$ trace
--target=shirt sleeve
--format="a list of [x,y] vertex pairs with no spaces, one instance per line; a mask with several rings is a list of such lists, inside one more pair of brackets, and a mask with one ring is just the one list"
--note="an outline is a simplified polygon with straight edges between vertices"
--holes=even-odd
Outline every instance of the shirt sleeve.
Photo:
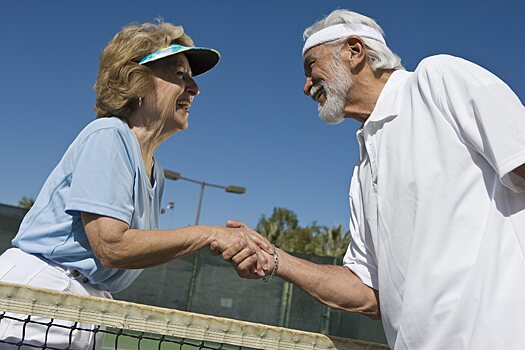
[[481,67],[460,58],[452,58],[443,65],[440,81],[442,89],[441,97],[439,103],[445,115],[449,117],[451,122],[464,142],[485,158],[495,170],[503,184],[515,192],[525,192],[525,180],[511,171],[525,163],[525,109],[519,99],[507,85],[497,77]]
[[133,192],[135,172],[129,150],[123,137],[117,129],[113,128],[99,129],[87,136],[79,145],[74,160],[69,193],[66,203],[66,213],[79,216],[82,211],[115,218],[130,224],[133,211]]
[[351,239],[346,253],[343,259],[343,265],[347,267],[355,273],[361,280],[366,285],[377,290],[378,286],[377,262],[372,240],[370,234],[364,227],[364,219],[362,207],[361,196],[357,175],[357,166],[354,171],[350,188],[350,229]]

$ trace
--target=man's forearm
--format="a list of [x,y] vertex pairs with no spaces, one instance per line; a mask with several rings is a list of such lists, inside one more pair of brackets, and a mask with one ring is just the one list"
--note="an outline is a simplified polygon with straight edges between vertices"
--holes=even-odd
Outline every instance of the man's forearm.
[[349,269],[343,266],[329,265],[320,265],[295,257],[278,249],[279,261],[278,276],[298,286],[317,300],[331,307],[342,309],[348,311],[360,313],[376,319],[380,317],[378,297],[377,291],[367,286]]

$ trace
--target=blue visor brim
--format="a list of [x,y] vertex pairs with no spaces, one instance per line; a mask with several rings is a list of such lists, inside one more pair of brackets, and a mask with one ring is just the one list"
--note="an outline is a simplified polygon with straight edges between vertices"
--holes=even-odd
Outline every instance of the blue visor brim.
[[193,77],[206,72],[215,66],[220,61],[220,53],[214,49],[202,47],[191,47],[174,44],[168,47],[156,51],[146,56],[139,60],[139,64],[144,64],[171,56],[177,54],[184,53],[187,58],[191,68]]

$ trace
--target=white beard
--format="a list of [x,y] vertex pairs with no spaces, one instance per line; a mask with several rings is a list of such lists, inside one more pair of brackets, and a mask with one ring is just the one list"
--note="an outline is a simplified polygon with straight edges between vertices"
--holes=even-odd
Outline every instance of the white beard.
[[350,76],[346,74],[339,58],[335,57],[333,60],[331,65],[334,75],[330,82],[322,81],[318,84],[323,88],[326,99],[324,105],[318,105],[318,110],[319,116],[325,123],[334,125],[341,123],[344,119],[344,109],[346,102],[346,97],[348,92],[352,86],[352,80]]

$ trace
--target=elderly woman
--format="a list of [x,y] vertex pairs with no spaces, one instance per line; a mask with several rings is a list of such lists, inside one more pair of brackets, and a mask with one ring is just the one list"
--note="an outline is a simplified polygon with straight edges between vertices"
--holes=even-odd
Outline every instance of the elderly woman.
[[[100,58],[98,78],[95,86],[97,119],[84,128],[70,146],[45,183],[34,205],[25,218],[13,243],[14,247],[0,256],[0,280],[86,295],[110,297],[109,292],[122,290],[131,284],[145,268],[164,263],[211,245],[221,252],[231,247],[243,247],[253,254],[253,268],[262,276],[268,263],[261,251],[272,252],[269,243],[261,236],[242,228],[238,229],[210,226],[197,226],[168,230],[158,230],[164,180],[162,168],[153,156],[160,143],[188,126],[189,109],[200,90],[193,78],[212,68],[219,60],[219,53],[212,49],[196,47],[181,27],[166,23],[125,26],[105,48]],[[17,341],[22,324],[3,320],[0,324],[0,339]],[[77,332],[73,348],[84,348],[93,342],[92,335],[86,332]],[[43,345],[44,337],[37,325],[25,332],[33,345]],[[58,329],[46,345],[59,347],[64,341],[67,345],[68,330],[62,335]]]

